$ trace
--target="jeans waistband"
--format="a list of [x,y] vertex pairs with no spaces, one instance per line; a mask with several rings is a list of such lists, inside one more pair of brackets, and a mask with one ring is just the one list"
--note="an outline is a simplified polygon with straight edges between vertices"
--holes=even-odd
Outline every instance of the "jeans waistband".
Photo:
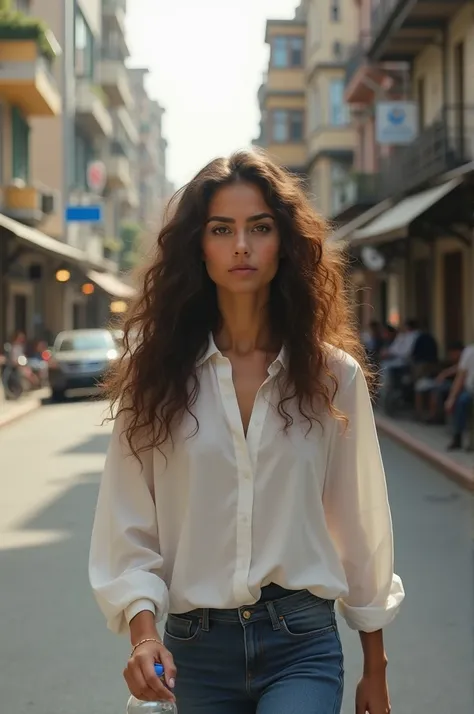
[[210,621],[232,623],[245,625],[253,622],[270,618],[275,630],[278,626],[278,620],[286,615],[319,604],[327,603],[333,609],[335,601],[322,599],[305,590],[301,590],[275,599],[261,600],[252,605],[245,605],[235,609],[197,609],[183,615],[183,617],[197,617],[202,621],[203,629],[207,631]]

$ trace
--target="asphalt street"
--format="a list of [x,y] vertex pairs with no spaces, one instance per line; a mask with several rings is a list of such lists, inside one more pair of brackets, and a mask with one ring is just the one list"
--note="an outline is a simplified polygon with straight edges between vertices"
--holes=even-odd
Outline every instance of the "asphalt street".
[[[100,426],[106,404],[81,401],[46,407],[0,431],[0,707],[0,714],[124,714],[127,695],[121,674],[129,649],[128,641],[108,633],[90,591],[87,576],[88,545],[100,475],[111,426]],[[393,714],[467,714],[474,711],[473,690],[473,564],[473,497],[388,440],[383,442],[396,537],[396,568],[404,580],[407,597],[398,619],[386,631]],[[358,636],[341,624],[346,661],[346,689],[344,714],[353,714],[355,684],[362,668]]]

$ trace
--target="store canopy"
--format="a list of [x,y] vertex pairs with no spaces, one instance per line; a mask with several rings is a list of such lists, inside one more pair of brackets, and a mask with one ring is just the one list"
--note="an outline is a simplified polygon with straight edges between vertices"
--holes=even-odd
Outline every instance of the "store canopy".
[[396,205],[385,212],[366,226],[354,231],[352,238],[353,242],[380,242],[405,237],[410,224],[416,219],[437,203],[444,197],[462,183],[463,177],[458,177],[440,185],[431,188],[403,199]]
[[82,251],[74,247],[60,241],[36,229],[30,227],[12,219],[0,213],[0,226],[13,234],[18,238],[20,242],[25,243],[41,251],[50,255],[52,254],[75,263],[83,263],[88,262],[86,254]]
[[393,203],[393,199],[386,199],[367,210],[356,217],[351,221],[343,225],[332,233],[330,236],[330,241],[339,241],[350,240],[352,234],[357,230],[376,218],[382,213],[392,207]]
[[133,298],[137,291],[131,286],[123,282],[115,275],[111,273],[102,273],[95,271],[90,271],[86,274],[88,278],[111,297],[125,300]]

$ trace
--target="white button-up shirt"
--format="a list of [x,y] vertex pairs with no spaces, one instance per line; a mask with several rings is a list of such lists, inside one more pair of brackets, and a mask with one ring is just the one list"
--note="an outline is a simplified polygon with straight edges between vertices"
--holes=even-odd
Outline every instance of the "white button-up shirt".
[[382,628],[393,619],[404,597],[402,582],[393,572],[393,538],[386,484],[366,382],[359,366],[350,356],[335,350],[329,362],[340,384],[334,405],[349,417],[348,428],[327,413],[308,433],[308,421],[302,418],[295,403],[285,405],[294,420],[287,432],[276,408],[280,399],[276,375],[287,366],[284,349],[269,368],[267,378],[257,393],[248,429],[245,436],[233,383],[231,364],[210,339],[208,351],[198,363],[199,395],[192,409],[198,423],[188,414],[175,431],[174,444],[141,453],[143,467],[129,451],[123,434],[124,418],[120,415],[115,423],[99,494],[90,555],[90,580],[97,599],[111,630],[126,633],[129,621],[141,610],[155,611],[158,621],[168,613],[182,613],[197,608],[234,608],[256,603],[264,585],[274,583],[291,590],[307,589],[319,597],[338,600],[339,608],[351,628],[369,632]]

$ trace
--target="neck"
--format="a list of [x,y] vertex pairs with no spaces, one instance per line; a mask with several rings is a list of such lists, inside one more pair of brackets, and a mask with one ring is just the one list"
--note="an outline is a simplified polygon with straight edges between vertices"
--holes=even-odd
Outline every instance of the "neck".
[[240,355],[246,355],[258,350],[267,351],[271,349],[271,341],[268,310],[268,294],[250,295],[237,295],[227,293],[218,295],[219,310],[222,318],[222,325],[219,331],[215,336],[216,345],[222,351],[233,352]]

